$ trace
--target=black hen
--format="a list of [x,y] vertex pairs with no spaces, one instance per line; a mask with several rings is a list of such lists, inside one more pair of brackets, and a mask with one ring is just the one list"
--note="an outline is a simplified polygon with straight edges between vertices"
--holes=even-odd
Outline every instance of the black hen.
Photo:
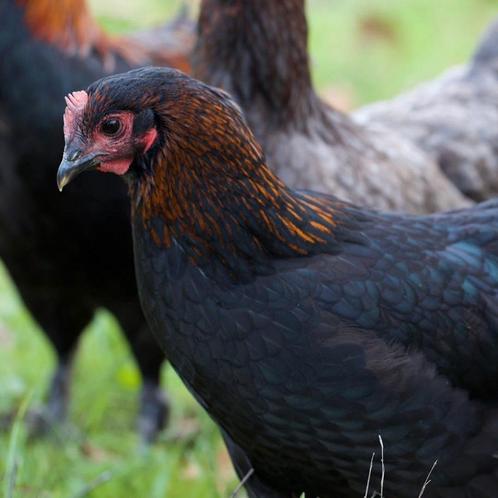
[[[250,497],[294,497],[305,491],[307,497],[358,498],[364,492],[371,456],[381,434],[385,448],[385,497],[407,498],[418,496],[426,475],[437,458],[438,463],[424,497],[495,498],[498,487],[498,423],[491,405],[497,400],[498,358],[498,201],[491,201],[470,209],[425,217],[390,215],[358,208],[326,195],[288,189],[267,167],[261,150],[236,106],[226,94],[170,69],[148,68],[102,79],[84,91],[74,94],[66,111],[66,145],[57,180],[61,188],[83,170],[96,169],[125,175],[130,190],[136,266],[141,300],[150,325],[183,380],[222,429],[240,476],[255,469],[247,483]],[[380,489],[381,471],[374,465],[371,489]]]
[[[49,423],[60,421],[66,414],[72,357],[80,334],[91,320],[96,307],[106,307],[117,317],[128,339],[144,380],[139,428],[145,440],[151,440],[166,421],[167,406],[158,384],[163,355],[158,351],[145,324],[136,294],[136,286],[132,263],[132,248],[126,195],[121,183],[109,176],[103,182],[89,177],[84,185],[75,186],[72,196],[59,196],[53,184],[60,149],[63,145],[61,114],[64,108],[63,97],[72,88],[86,85],[105,74],[109,68],[124,70],[131,68],[130,56],[134,62],[150,62],[147,49],[140,49],[136,42],[128,46],[121,40],[119,49],[95,28],[81,0],[60,2],[32,0],[23,1],[5,0],[0,3],[0,155],[2,162],[0,173],[0,253],[26,305],[55,348],[58,356],[58,365],[50,389],[46,418]],[[70,54],[61,49],[65,46]]]

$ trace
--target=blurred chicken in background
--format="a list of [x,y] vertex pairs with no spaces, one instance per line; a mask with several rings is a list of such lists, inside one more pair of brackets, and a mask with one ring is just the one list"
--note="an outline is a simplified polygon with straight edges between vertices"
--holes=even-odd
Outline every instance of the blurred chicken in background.
[[348,116],[326,104],[316,94],[311,82],[304,0],[265,0],[243,1],[204,0],[201,4],[197,41],[193,58],[193,75],[209,84],[223,88],[233,95],[245,112],[251,127],[264,148],[270,167],[290,186],[328,192],[357,204],[388,210],[424,213],[461,207],[470,203],[441,172],[435,162],[417,146],[395,131],[369,125],[363,127]]
[[158,44],[140,43],[143,36],[110,37],[96,24],[84,0],[3,0],[0,4],[0,156],[2,160],[0,171],[0,254],[26,305],[57,352],[57,366],[50,386],[46,408],[36,420],[41,429],[63,421],[67,414],[71,365],[78,339],[82,331],[90,322],[97,307],[105,307],[115,315],[121,325],[136,359],[143,378],[138,429],[144,441],[151,442],[165,424],[168,413],[168,403],[159,386],[160,369],[164,358],[146,326],[136,293],[127,199],[124,187],[109,176],[104,182],[89,178],[85,189],[76,186],[72,196],[60,196],[53,184],[63,144],[62,121],[65,95],[75,88],[83,87],[106,74],[148,64],[170,64],[185,70],[189,70],[187,34],[182,31],[182,43],[174,44],[175,23],[163,28]]
[[477,201],[498,195],[498,16],[485,33],[470,62],[466,65],[451,69],[439,78],[423,84],[408,92],[390,101],[381,102],[366,107],[355,113],[355,118],[363,124],[380,123],[388,130],[400,132],[428,152],[436,159],[442,170],[465,195]]
[[129,40],[135,40],[142,47],[147,49],[154,56],[154,64],[166,65],[177,68],[185,72],[190,72],[190,58],[195,42],[196,23],[193,19],[188,5],[185,2],[175,18],[166,24],[132,33],[126,38]]

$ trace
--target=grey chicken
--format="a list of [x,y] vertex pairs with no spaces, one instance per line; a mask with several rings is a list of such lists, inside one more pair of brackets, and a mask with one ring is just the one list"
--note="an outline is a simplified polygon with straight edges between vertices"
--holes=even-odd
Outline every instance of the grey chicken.
[[498,195],[498,18],[496,18],[483,37],[471,61],[466,65],[451,69],[435,80],[422,84],[414,89],[390,101],[380,102],[366,107],[355,113],[355,119],[366,125],[373,122],[382,124],[386,129],[400,132],[433,156],[442,170],[465,195],[477,201]]

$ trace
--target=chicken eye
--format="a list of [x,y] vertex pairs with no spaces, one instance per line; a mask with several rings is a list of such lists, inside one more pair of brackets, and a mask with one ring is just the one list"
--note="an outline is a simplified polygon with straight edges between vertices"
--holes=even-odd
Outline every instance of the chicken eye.
[[108,119],[101,124],[101,129],[102,133],[108,136],[113,136],[117,134],[121,129],[121,122],[117,119]]

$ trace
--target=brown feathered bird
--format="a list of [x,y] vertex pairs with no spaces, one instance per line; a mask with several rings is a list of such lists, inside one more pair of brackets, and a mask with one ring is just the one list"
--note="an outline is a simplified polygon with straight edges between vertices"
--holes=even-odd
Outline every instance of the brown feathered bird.
[[363,205],[390,210],[424,213],[465,206],[470,203],[441,172],[435,162],[419,149],[392,129],[386,130],[374,125],[361,126],[348,116],[325,104],[317,95],[312,87],[307,48],[307,27],[303,0],[203,0],[199,19],[198,38],[193,55],[193,75],[199,79],[228,91],[242,107],[250,125],[265,151],[270,167],[290,186],[334,193],[344,199]]
[[[384,214],[360,208],[323,194],[289,189],[266,165],[264,155],[237,106],[225,93],[170,69],[147,68],[103,79],[70,96],[65,115],[65,149],[57,180],[61,188],[85,169],[120,174],[127,180],[131,200],[136,269],[141,300],[148,321],[184,382],[223,430],[226,442],[240,476],[248,475],[246,486],[251,498],[291,498],[306,493],[307,498],[356,498],[363,496],[372,453],[378,449],[378,435],[382,435],[385,451],[384,497],[411,498],[418,496],[430,467],[438,460],[424,498],[495,498],[498,487],[498,419],[493,406],[498,398],[498,201],[490,201],[469,209],[429,216]],[[380,490],[382,477],[380,463],[374,463],[370,490]]]
[[[63,145],[61,113],[64,109],[63,98],[72,88],[84,86],[110,72],[127,70],[139,64],[174,63],[185,69],[188,62],[183,54],[170,49],[168,43],[162,51],[158,43],[153,49],[129,38],[108,36],[97,25],[83,0],[2,0],[0,4],[0,155],[2,162],[0,170],[0,254],[27,307],[56,350],[57,364],[50,387],[46,409],[35,420],[44,426],[61,422],[67,414],[72,361],[80,334],[90,321],[96,308],[105,307],[114,314],[124,330],[143,377],[138,425],[142,438],[151,441],[164,424],[167,416],[167,404],[159,385],[160,370],[164,356],[158,349],[146,326],[136,293],[127,200],[121,184],[108,178],[105,183],[91,181],[83,188],[75,187],[72,198],[59,196],[53,185],[53,177],[60,158],[58,151]],[[108,261],[109,254],[114,254],[113,261]]]
[[414,142],[436,159],[442,170],[459,189],[467,196],[478,201],[498,195],[498,17],[490,26],[484,35],[470,62],[466,65],[452,69],[433,81],[427,82],[392,100],[374,104],[355,112],[355,118],[366,125],[370,123],[378,123],[391,130],[401,133]]

